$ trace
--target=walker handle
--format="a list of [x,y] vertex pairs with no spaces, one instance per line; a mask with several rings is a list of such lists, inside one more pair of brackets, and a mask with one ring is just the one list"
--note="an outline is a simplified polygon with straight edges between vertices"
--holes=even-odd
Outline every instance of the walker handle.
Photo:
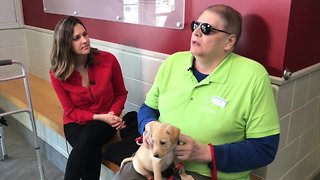
[[0,66],[11,65],[12,65],[12,60],[10,59],[3,59],[5,60],[0,60]]

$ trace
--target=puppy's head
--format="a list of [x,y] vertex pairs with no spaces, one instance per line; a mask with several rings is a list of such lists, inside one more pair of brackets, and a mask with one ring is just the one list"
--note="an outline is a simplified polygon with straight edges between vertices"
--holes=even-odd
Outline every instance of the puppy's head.
[[174,126],[168,124],[162,123],[154,123],[152,127],[152,132],[151,136],[153,143],[152,152],[154,157],[158,158],[162,158],[167,155],[170,151],[172,151],[177,144],[178,142],[178,138],[180,133],[180,129]]

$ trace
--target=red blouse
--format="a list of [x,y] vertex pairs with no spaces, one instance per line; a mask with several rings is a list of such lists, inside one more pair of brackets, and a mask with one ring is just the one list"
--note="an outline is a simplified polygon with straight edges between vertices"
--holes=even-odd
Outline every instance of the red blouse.
[[82,80],[79,72],[75,70],[66,81],[62,81],[56,78],[52,70],[50,72],[51,83],[61,103],[64,110],[63,123],[66,124],[73,122],[81,124],[85,124],[93,119],[93,115],[105,113],[112,111],[119,116],[124,108],[124,106],[128,93],[125,87],[120,66],[115,56],[107,52],[100,51],[95,56],[95,63],[89,67],[88,72],[90,87],[88,88],[82,86]]

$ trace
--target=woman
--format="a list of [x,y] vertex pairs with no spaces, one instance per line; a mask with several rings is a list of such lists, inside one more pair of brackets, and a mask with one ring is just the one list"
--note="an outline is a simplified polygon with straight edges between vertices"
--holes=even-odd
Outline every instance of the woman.
[[[207,180],[211,179],[228,180],[233,179],[250,180],[250,170],[264,166],[272,162],[276,154],[279,140],[280,129],[278,116],[270,81],[267,71],[257,62],[233,53],[234,47],[241,34],[241,24],[242,18],[239,12],[226,5],[214,5],[207,8],[202,12],[197,20],[191,23],[192,35],[190,45],[190,51],[176,53],[167,58],[161,66],[158,72],[153,85],[147,95],[145,102],[140,109],[138,116],[139,132],[144,134],[144,142],[152,146],[150,135],[152,130],[148,123],[152,121],[157,121],[169,123],[180,128],[181,132],[179,140],[184,143],[179,143],[175,149],[175,153],[178,160],[182,161],[187,172],[197,180]],[[144,179],[133,170],[132,163],[127,163],[113,179]]]
[[57,24],[55,28],[53,46],[51,58],[51,65],[50,76],[52,85],[59,99],[64,111],[63,120],[65,137],[73,148],[69,156],[65,172],[64,180],[77,180],[82,179],[95,180],[99,179],[101,162],[102,157],[101,146],[111,140],[115,135],[117,130],[124,128],[125,124],[119,116],[123,110],[127,95],[127,91],[125,88],[121,70],[118,62],[114,55],[91,48],[90,43],[89,36],[83,23],[78,19],[72,16],[61,19]]

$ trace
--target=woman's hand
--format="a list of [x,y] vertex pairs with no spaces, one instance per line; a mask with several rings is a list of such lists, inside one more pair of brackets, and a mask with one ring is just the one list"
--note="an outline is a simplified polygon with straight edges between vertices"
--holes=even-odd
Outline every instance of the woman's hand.
[[201,144],[199,143],[189,136],[182,134],[180,134],[179,137],[179,142],[175,149],[175,153],[177,157],[178,160],[185,161],[195,161],[208,163],[211,162],[211,154],[209,146],[206,144]]
[[123,119],[115,115],[113,111],[110,111],[107,115],[106,113],[105,122],[107,123],[111,126],[117,129],[118,130],[122,129],[126,127],[125,122],[122,120]]
[[124,121],[121,120],[123,119],[115,115],[113,111],[108,112],[110,113],[104,114],[95,114],[93,118],[99,120],[103,121],[107,123],[111,126],[117,129],[118,130],[125,128],[126,126]]

